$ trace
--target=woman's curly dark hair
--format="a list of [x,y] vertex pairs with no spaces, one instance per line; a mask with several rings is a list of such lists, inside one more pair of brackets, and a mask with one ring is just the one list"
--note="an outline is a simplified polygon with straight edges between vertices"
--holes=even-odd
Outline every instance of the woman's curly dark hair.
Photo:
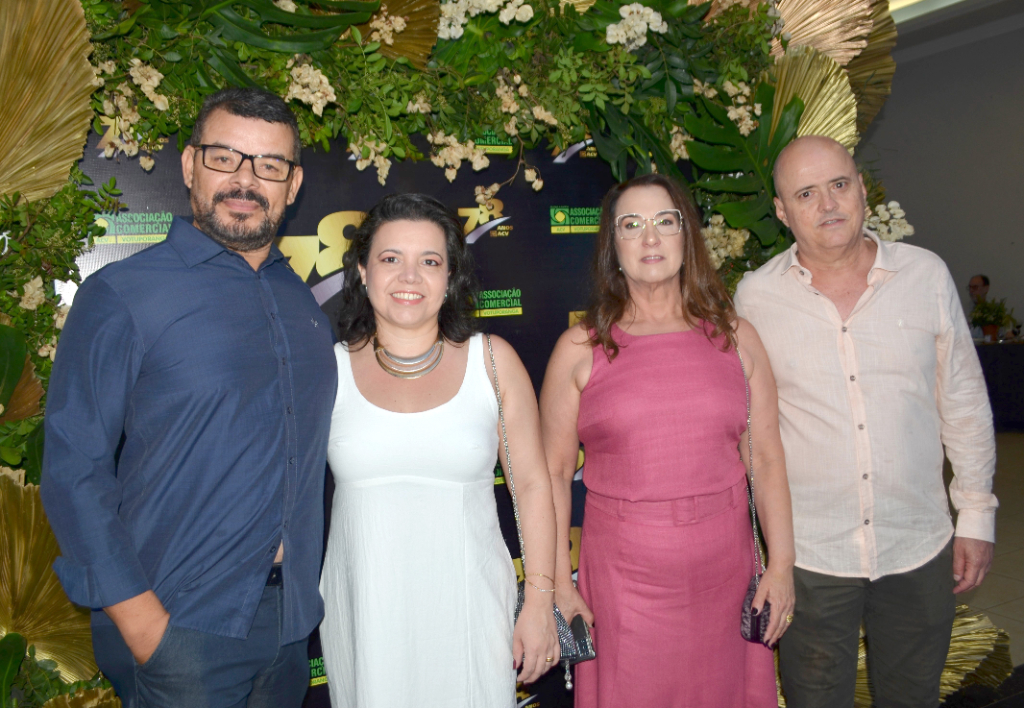
[[338,325],[340,340],[351,347],[362,347],[376,335],[376,323],[373,309],[365,292],[357,264],[366,267],[374,236],[384,224],[398,220],[426,221],[437,225],[444,234],[449,268],[447,296],[438,314],[439,329],[444,338],[455,343],[465,342],[477,329],[477,321],[474,315],[478,285],[472,257],[466,242],[461,222],[456,215],[438,200],[423,194],[409,193],[386,196],[371,209],[362,223],[354,232],[350,248],[342,258],[345,275]]

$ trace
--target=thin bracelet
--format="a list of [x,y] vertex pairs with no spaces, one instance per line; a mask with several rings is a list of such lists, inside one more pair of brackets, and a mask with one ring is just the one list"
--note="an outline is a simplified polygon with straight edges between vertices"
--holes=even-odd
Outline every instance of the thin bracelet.
[[549,589],[544,589],[540,588],[530,581],[524,578],[526,583],[533,587],[540,592],[545,593],[555,593],[555,588]]
[[523,577],[540,577],[548,579],[554,586],[555,582],[554,579],[542,573],[535,573],[531,574],[528,574]]

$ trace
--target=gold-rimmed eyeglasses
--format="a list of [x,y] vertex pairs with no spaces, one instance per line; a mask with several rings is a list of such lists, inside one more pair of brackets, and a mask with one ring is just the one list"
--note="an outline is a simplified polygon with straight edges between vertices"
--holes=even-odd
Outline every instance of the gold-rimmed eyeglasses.
[[661,210],[652,218],[646,218],[639,214],[627,214],[619,215],[615,221],[615,231],[619,238],[625,240],[632,240],[641,236],[645,231],[647,224],[651,223],[660,236],[672,236],[681,232],[681,213],[678,209]]
[[289,178],[295,165],[292,161],[276,156],[250,155],[225,146],[211,145],[200,145],[196,148],[202,151],[203,155],[202,161],[204,166],[212,170],[225,173],[233,173],[238,171],[245,160],[250,160],[253,172],[258,178],[268,181],[277,182],[284,182]]

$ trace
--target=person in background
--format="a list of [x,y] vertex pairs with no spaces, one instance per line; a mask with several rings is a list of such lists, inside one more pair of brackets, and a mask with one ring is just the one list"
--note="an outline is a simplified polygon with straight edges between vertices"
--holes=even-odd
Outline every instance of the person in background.
[[[515,708],[516,677],[530,684],[559,662],[559,645],[553,614],[554,522],[549,475],[544,461],[536,399],[530,378],[512,347],[502,339],[475,333],[476,278],[460,220],[437,200],[417,193],[387,196],[369,211],[344,258],[345,280],[335,350],[340,389],[331,424],[328,458],[336,485],[321,587],[326,607],[321,637],[332,705],[336,708]],[[525,545],[525,603],[515,624],[516,574],[499,527],[494,489],[496,452],[508,477],[501,439],[507,433]],[[493,379],[495,367],[505,417],[501,420]]]
[[317,586],[322,552],[323,496],[328,429],[337,386],[330,325],[307,287],[271,243],[303,180],[297,119],[279,97],[256,89],[227,89],[207,97],[182,156],[183,178],[190,191],[193,222],[175,219],[165,241],[89,276],[79,289],[62,335],[49,385],[41,495],[62,553],[54,567],[71,601],[92,608],[93,646],[97,662],[126,707],[177,708],[182,706],[298,708],[310,683],[306,640],[323,615]]
[[[594,261],[594,303],[582,322],[560,336],[548,366],[541,394],[541,415],[548,466],[552,473],[557,523],[556,603],[568,620],[580,613],[592,625],[596,659],[576,666],[575,700],[576,708],[619,708],[623,706],[746,708],[778,706],[772,647],[784,633],[793,614],[793,537],[786,467],[779,431],[776,389],[768,358],[752,325],[736,316],[727,293],[710,263],[695,208],[672,179],[653,173],[613,187],[604,199]],[[769,562],[752,603],[755,611],[771,608],[764,647],[741,637],[741,609],[756,563],[747,492],[748,385],[756,504],[767,542]],[[583,480],[587,490],[576,591],[572,580],[569,542],[572,482],[581,441],[587,449]]]
[[[863,228],[866,192],[850,153],[830,137],[800,137],[785,148],[775,164],[776,211],[795,236],[796,244],[741,280],[736,295],[737,309],[760,333],[778,383],[780,419],[792,497],[796,552],[796,610],[794,623],[780,643],[780,669],[787,705],[797,708],[853,708],[860,626],[866,624],[868,664],[875,704],[881,708],[939,705],[940,676],[946,660],[955,610],[955,595],[979,586],[992,562],[997,501],[991,492],[995,461],[994,431],[985,384],[953,280],[943,262],[933,253],[902,242],[888,243]],[[954,471],[948,494],[959,513],[955,534],[943,481],[944,451]]]
[[970,279],[967,287],[972,303],[976,306],[980,301],[984,301],[989,291],[990,279],[985,275],[979,274],[974,276]]

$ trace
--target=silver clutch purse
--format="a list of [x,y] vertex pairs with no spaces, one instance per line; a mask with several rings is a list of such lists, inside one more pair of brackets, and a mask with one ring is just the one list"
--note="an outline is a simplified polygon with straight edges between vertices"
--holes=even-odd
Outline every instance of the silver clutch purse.
[[[569,623],[555,604],[553,610],[560,647],[560,660],[565,668],[565,679],[567,691],[573,688],[570,666],[595,658],[596,654],[588,626],[581,616],[577,614]],[[506,467],[523,567],[525,572],[525,551],[512,471],[512,467],[504,419],[502,402],[497,373],[490,336],[485,334],[491,362],[502,433],[502,439],[506,460]],[[519,581],[514,616],[518,620],[524,602],[525,581]]]

